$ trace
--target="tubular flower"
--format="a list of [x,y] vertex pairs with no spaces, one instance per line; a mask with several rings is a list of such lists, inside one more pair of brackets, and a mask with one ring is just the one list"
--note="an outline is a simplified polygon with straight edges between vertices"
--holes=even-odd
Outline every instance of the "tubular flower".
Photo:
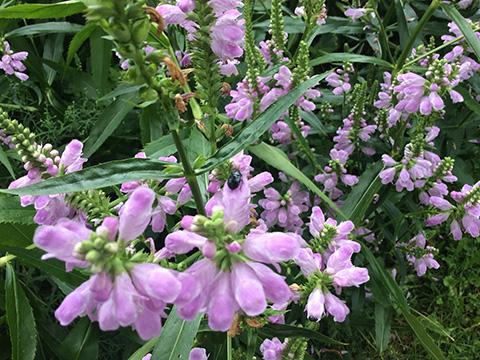
[[271,264],[278,267],[278,262],[295,258],[301,245],[299,239],[295,234],[285,233],[268,233],[260,229],[253,229],[245,236],[246,231],[245,226],[250,223],[250,200],[251,194],[246,177],[244,175],[238,187],[231,189],[227,182],[222,191],[222,195],[214,208],[210,219],[202,216],[188,217],[182,221],[183,230],[176,231],[168,235],[165,240],[166,248],[173,253],[180,254],[186,253],[196,248],[200,249],[205,258],[197,262],[183,273],[193,276],[199,284],[202,291],[182,295],[174,302],[178,309],[179,316],[186,320],[192,320],[198,312],[203,311],[208,315],[210,329],[218,331],[227,331],[231,326],[235,313],[241,311],[250,316],[260,315],[267,307],[267,299],[277,303],[282,303],[290,300],[291,292],[284,278],[262,263]]
[[76,266],[89,267],[93,274],[90,278],[66,297],[54,314],[63,327],[69,324],[77,317],[86,315],[93,321],[98,321],[101,329],[105,331],[114,330],[121,326],[132,326],[143,340],[147,340],[159,335],[161,328],[161,317],[167,317],[163,310],[167,304],[177,299],[183,287],[188,286],[191,291],[195,291],[196,287],[187,274],[180,274],[153,263],[145,263],[146,256],[140,253],[133,255],[126,249],[127,245],[141,235],[151,220],[153,203],[155,199],[155,193],[151,189],[141,186],[133,192],[121,210],[119,218],[106,217],[94,233],[84,225],[68,219],[63,219],[54,226],[40,226],[36,231],[33,239],[36,246],[49,252],[42,258],[54,257],[66,262],[67,271]]

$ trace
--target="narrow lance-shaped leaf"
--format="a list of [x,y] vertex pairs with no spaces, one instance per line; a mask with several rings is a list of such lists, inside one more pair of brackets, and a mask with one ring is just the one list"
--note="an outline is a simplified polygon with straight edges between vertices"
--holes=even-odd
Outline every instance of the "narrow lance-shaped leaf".
[[335,62],[344,62],[346,61],[354,63],[364,63],[375,64],[387,68],[393,68],[393,65],[386,61],[375,57],[356,54],[344,53],[331,53],[311,60],[309,64],[311,66],[316,66],[322,64],[330,63]]
[[68,359],[75,360],[87,359],[92,360],[96,359],[98,356],[98,351],[99,331],[97,323],[93,323],[87,318],[82,318],[76,325],[66,338],[61,345],[62,350]]
[[91,167],[24,187],[13,189],[1,189],[0,192],[19,195],[41,195],[66,193],[106,187],[130,181],[146,179],[171,179],[180,176],[176,175],[168,174],[162,170],[165,165],[172,165],[172,163],[151,159],[143,159],[135,158],[131,159],[113,161]]
[[88,276],[75,269],[69,272],[65,272],[65,263],[56,259],[41,260],[41,257],[46,253],[44,251],[37,249],[28,249],[7,245],[0,245],[0,252],[8,252],[13,255],[17,256],[18,260],[23,264],[37,268],[53,276],[66,283],[74,286],[78,286],[87,280]]
[[170,313],[152,354],[151,360],[167,360],[188,359],[200,322],[203,316],[203,313],[198,314],[192,321],[186,321],[177,316],[177,307],[174,307]]
[[76,33],[80,31],[84,28],[82,25],[75,24],[68,22],[48,22],[46,23],[36,24],[24,26],[14,30],[6,34],[5,37],[10,38],[19,36],[36,35],[44,34],[61,33]]
[[465,39],[468,43],[474,52],[476,56],[478,61],[480,61],[480,42],[472,29],[471,25],[465,19],[453,6],[442,2],[439,3],[442,8],[449,16],[458,27],[462,33],[465,37]]
[[6,296],[6,314],[8,322],[12,347],[12,360],[27,360],[34,359],[36,347],[36,327],[31,306],[19,282],[16,277],[13,267],[8,263],[6,267],[5,292]]
[[[84,157],[89,158],[107,139],[117,128],[125,117],[134,107],[131,103],[131,101],[136,101],[138,97],[137,93],[127,93],[117,99],[113,102],[102,112],[90,133],[85,145],[84,152]],[[103,76],[101,73],[97,76]]]
[[82,1],[67,1],[51,4],[23,4],[7,7],[0,9],[0,18],[6,18],[13,19],[11,18],[34,19],[60,18],[83,12],[86,8]]
[[320,75],[315,76],[299,85],[290,91],[285,95],[279,99],[262,113],[258,118],[251,122],[228,143],[219,149],[205,164],[198,172],[200,174],[211,170],[220,164],[226,161],[250,145],[255,141],[277,121],[282,114],[292,105],[311,87],[326,77],[331,72],[327,72]]

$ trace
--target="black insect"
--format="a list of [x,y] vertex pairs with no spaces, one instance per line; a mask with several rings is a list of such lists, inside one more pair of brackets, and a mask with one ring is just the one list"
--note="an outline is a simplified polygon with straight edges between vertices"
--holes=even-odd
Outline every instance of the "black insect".
[[312,321],[313,322],[317,322],[318,320],[318,318],[314,316],[310,316],[309,318],[308,316],[308,320]]
[[228,187],[232,190],[234,190],[240,186],[242,179],[242,175],[240,171],[239,170],[235,170],[231,172],[227,181],[227,183]]

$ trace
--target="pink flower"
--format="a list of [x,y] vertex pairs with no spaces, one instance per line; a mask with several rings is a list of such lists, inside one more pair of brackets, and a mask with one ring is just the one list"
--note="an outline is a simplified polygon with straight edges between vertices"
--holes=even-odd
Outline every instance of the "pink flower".
[[0,64],[0,68],[4,70],[6,74],[10,75],[13,74],[22,81],[28,80],[28,75],[22,72],[26,70],[24,65],[21,61],[25,60],[28,55],[28,53],[24,51],[23,52],[13,53],[8,42],[6,41],[3,42],[5,54],[1,59]]
[[364,16],[366,12],[366,9],[360,8],[357,8],[353,9],[349,9],[345,11],[345,16],[350,16],[352,17],[352,21],[354,21]]

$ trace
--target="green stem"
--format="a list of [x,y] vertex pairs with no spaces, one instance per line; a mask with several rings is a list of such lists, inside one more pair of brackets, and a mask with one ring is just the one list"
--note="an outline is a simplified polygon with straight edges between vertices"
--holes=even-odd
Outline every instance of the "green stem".
[[227,335],[227,360],[232,360],[232,338]]
[[200,214],[206,216],[205,208],[204,206],[202,194],[199,187],[195,173],[192,167],[188,158],[186,150],[181,139],[179,135],[178,130],[172,129],[171,132],[175,144],[183,167],[186,180],[189,185],[196,205],[197,211]]
[[[416,58],[408,62],[404,65],[405,68],[415,64],[416,63],[420,60],[438,52],[438,51],[451,45],[464,38],[466,36],[462,35],[454,39],[439,46],[432,50],[427,52]],[[473,29],[474,32],[479,31],[480,27],[476,27],[478,28]]]
[[397,61],[397,63],[394,72],[393,70],[392,78],[394,78],[396,73],[400,71],[403,67],[405,65],[405,61],[411,52],[415,41],[426,24],[431,17],[437,9],[439,5],[439,0],[433,0],[423,16],[422,17],[413,31],[403,51]]
[[378,20],[380,28],[379,35],[381,47],[383,48],[382,55],[383,60],[388,60],[384,57],[387,57],[392,62],[394,61],[390,49],[385,27],[381,17],[380,16],[377,10],[376,5],[373,9],[375,15]]

